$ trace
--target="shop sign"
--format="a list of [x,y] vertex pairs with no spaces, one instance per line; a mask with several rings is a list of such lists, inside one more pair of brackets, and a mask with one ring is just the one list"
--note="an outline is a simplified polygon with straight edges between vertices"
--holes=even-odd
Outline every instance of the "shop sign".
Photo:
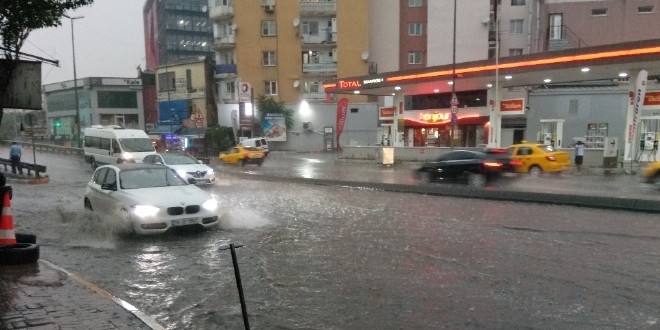
[[647,106],[660,106],[660,91],[655,91],[653,92],[647,92],[645,96],[644,105]]
[[500,111],[504,113],[509,113],[518,112],[522,113],[524,109],[524,99],[520,98],[521,99],[512,99],[502,100],[500,103]]
[[339,88],[343,89],[348,88],[357,88],[362,87],[362,85],[360,81],[356,80],[346,81],[340,80],[339,83]]
[[383,108],[379,108],[379,118],[380,120],[384,120],[393,119],[394,116],[396,111],[396,107],[381,107]]
[[450,114],[448,113],[440,113],[434,112],[436,113],[420,113],[419,118],[423,121],[430,123],[445,122],[449,120],[450,118]]

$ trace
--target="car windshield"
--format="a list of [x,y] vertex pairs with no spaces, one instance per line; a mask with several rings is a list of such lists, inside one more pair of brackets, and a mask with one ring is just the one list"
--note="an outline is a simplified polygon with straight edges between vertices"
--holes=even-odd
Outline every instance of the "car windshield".
[[193,157],[190,156],[185,154],[180,154],[173,153],[169,154],[163,154],[161,155],[166,164],[171,165],[180,165],[199,164],[198,160]]
[[154,151],[154,148],[150,140],[146,138],[125,138],[121,139],[118,139],[124,151],[129,152],[145,152]]
[[178,186],[187,185],[188,183],[181,178],[172,170],[168,168],[143,168],[139,169],[122,170],[119,175],[120,183],[120,187],[123,189],[135,189],[159,187],[172,186]]

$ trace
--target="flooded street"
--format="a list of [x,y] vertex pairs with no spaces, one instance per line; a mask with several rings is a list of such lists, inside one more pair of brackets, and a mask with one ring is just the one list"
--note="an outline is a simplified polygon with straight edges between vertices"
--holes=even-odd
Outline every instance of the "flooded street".
[[[82,195],[91,171],[76,160],[54,159],[49,167],[51,182],[45,185],[14,184],[13,210],[17,231],[37,234],[41,257],[85,278],[139,308],[169,329],[243,329],[242,318],[230,252],[220,249],[230,243],[244,246],[236,249],[251,328],[256,329],[636,329],[653,329],[660,326],[660,281],[657,276],[660,252],[660,228],[657,215],[575,207],[440,197],[362,189],[240,179],[228,170],[218,176],[218,184],[206,189],[218,195],[225,210],[219,230],[134,238],[123,233],[124,225],[109,217],[94,216],[83,212]],[[74,165],[84,169],[68,171]]]

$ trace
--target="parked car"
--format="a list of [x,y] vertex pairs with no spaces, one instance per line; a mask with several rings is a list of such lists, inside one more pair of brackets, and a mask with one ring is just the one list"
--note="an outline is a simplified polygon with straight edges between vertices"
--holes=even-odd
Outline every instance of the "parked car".
[[515,171],[519,173],[528,173],[533,176],[537,176],[543,173],[559,173],[570,169],[571,166],[570,153],[565,151],[561,151],[549,145],[534,143],[525,143],[523,144],[516,144],[512,145],[507,148],[508,152],[519,165],[515,166]]
[[265,152],[253,147],[245,147],[241,145],[238,145],[226,151],[219,154],[219,159],[225,164],[239,164],[243,166],[247,164],[255,164],[261,166],[266,156]]
[[252,147],[264,152],[266,156],[267,156],[269,152],[269,148],[268,143],[266,139],[262,137],[259,137],[255,138],[251,138],[242,140],[239,144],[245,147]]
[[194,179],[194,184],[202,185],[213,184],[215,181],[215,174],[213,169],[189,154],[177,152],[169,152],[146,156],[143,161],[144,163],[157,164],[163,164],[173,169],[185,180]]
[[474,187],[483,187],[504,176],[515,176],[514,171],[515,163],[505,149],[486,149],[482,151],[464,150],[455,150],[444,154],[432,161],[424,163],[416,172],[419,181],[423,183],[438,182],[462,182]]
[[100,214],[117,215],[127,220],[130,229],[137,234],[156,234],[163,233],[173,228],[186,227],[197,227],[209,229],[218,225],[219,213],[219,202],[211,194],[196,186],[187,182],[172,169],[162,164],[128,163],[101,166],[95,170],[93,176],[87,184],[84,199],[84,208]]
[[643,181],[650,184],[660,185],[660,160],[655,162],[651,162],[642,167],[640,171],[640,175]]

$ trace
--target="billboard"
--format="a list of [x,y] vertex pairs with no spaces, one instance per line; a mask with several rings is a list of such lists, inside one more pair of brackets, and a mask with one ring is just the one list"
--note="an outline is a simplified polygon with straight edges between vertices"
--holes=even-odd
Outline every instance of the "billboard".
[[41,62],[31,61],[12,61],[5,59],[0,59],[0,79],[5,79],[8,73],[10,62],[18,63],[10,79],[9,85],[5,93],[0,95],[2,98],[0,103],[5,108],[19,109],[42,110],[41,87]]

